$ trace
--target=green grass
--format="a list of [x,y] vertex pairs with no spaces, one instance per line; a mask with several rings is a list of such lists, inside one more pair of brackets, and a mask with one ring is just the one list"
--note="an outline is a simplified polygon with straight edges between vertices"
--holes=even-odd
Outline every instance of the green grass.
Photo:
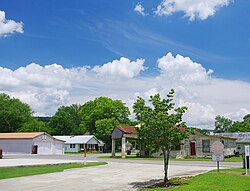
[[198,175],[184,182],[184,185],[179,186],[172,188],[158,188],[142,189],[145,191],[165,191],[163,190],[170,191],[200,191],[204,190],[209,191],[250,191],[250,176],[242,175],[246,171],[243,169],[225,169],[218,172],[214,170],[204,174]]
[[[66,152],[63,154],[82,154],[83,156],[83,152],[81,151],[79,152]],[[101,154],[104,152],[97,152],[99,151],[92,152],[88,151],[87,154]]]
[[28,176],[42,174],[57,172],[61,172],[65,170],[66,169],[78,168],[89,167],[94,166],[108,164],[104,162],[90,162],[85,165],[82,163],[75,163],[65,164],[51,165],[41,166],[23,167],[4,168],[0,168],[0,179],[15,178],[15,177]]
[[[101,156],[97,158],[108,158],[112,159],[129,160],[163,160],[163,158],[156,158],[152,157],[150,158],[146,158],[128,155],[126,158],[122,158],[118,156],[114,158],[111,157],[113,156]],[[174,161],[212,161],[212,159],[210,158],[182,158],[178,159],[172,158],[169,160]],[[242,162],[242,158],[240,157],[233,157],[229,158],[225,158],[224,162]]]

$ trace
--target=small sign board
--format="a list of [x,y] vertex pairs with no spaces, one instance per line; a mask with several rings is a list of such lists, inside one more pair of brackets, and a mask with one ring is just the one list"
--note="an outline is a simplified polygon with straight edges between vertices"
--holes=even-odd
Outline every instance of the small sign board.
[[211,151],[214,153],[212,154],[219,155],[223,154],[224,149],[224,145],[219,141],[214,141],[216,142],[213,142],[211,146]]
[[245,156],[250,156],[250,152],[249,145],[245,145]]
[[212,161],[217,162],[223,162],[224,160],[224,155],[219,155],[213,154],[212,157]]

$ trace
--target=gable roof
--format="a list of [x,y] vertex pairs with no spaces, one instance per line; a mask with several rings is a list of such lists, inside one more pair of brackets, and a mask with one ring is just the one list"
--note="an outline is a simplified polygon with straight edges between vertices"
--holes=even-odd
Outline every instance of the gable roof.
[[135,127],[136,126],[117,126],[117,128],[121,130],[123,133],[132,134],[136,134],[137,133]]
[[96,144],[105,144],[100,140],[99,140],[93,135],[81,135],[79,136],[53,136],[54,138],[59,139],[65,141],[65,144],[88,144],[89,140],[90,141],[93,137],[95,141],[96,139]]
[[23,132],[25,133],[19,132],[21,133],[0,133],[0,139],[30,139],[34,138],[43,134],[46,134],[43,132]]

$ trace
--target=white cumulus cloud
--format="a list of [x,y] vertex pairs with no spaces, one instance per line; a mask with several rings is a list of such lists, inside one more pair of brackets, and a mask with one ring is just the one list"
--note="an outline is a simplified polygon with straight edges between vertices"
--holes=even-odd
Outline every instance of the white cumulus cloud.
[[175,58],[170,51],[166,56],[162,56],[164,57],[158,59],[158,66],[160,70],[161,74],[161,76],[165,79],[175,83],[184,84],[182,83],[188,84],[199,83],[207,83],[213,71],[211,69],[207,71],[206,70],[202,65],[192,61],[189,57],[184,57],[178,54]]
[[144,16],[146,16],[146,13],[143,11],[145,10],[143,6],[139,3],[135,6],[134,11],[139,13],[140,14]]
[[97,73],[99,75],[104,77],[115,78],[132,78],[136,76],[142,71],[146,68],[143,65],[145,61],[144,59],[138,59],[135,61],[130,61],[128,58],[122,57],[121,56],[120,60],[115,60],[111,62],[105,64],[101,66],[95,66],[93,69],[93,71]]
[[7,36],[7,35],[15,33],[16,32],[21,33],[25,32],[23,30],[23,24],[22,22],[18,22],[11,20],[7,20],[5,16],[5,12],[4,11],[0,11],[0,36]]
[[194,21],[192,20],[199,19],[204,20],[208,18],[210,16],[214,15],[219,8],[225,6],[230,5],[228,4],[232,2],[232,0],[163,0],[161,4],[157,6],[157,8],[155,12],[157,15],[171,15],[176,12],[184,12],[185,16],[189,18],[189,20]]

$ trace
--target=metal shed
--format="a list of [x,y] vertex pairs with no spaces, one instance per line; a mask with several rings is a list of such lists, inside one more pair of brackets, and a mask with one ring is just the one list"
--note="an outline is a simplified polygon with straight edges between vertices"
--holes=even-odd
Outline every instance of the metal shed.
[[0,149],[2,149],[5,154],[9,153],[18,154],[45,154],[43,155],[50,154],[64,154],[64,141],[55,138],[45,132],[26,132],[22,133],[0,133]]

